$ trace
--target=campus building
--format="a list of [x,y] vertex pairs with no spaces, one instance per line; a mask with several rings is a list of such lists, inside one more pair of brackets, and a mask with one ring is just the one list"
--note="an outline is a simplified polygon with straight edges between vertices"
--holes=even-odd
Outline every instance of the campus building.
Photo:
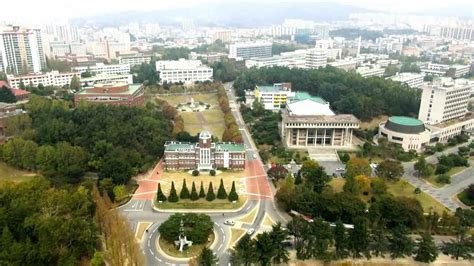
[[159,73],[160,79],[160,83],[192,83],[197,81],[201,82],[206,81],[213,81],[213,69],[207,66],[202,64],[201,60],[190,60],[180,59],[178,60],[165,60],[156,62],[156,69]]
[[165,143],[165,147],[163,163],[166,170],[188,170],[192,169],[205,170],[218,169],[222,168],[236,170],[244,170],[246,156],[244,144],[220,142],[212,142],[212,135],[207,131],[202,131],[199,135],[199,142],[196,143],[169,141]]
[[431,130],[425,126],[423,122],[415,118],[398,116],[394,116],[389,118],[387,122],[382,122],[379,126],[379,137],[385,137],[390,142],[400,144],[404,151],[414,150],[417,151],[421,151],[424,145],[429,144],[431,137]]
[[324,147],[338,149],[352,147],[352,142],[353,130],[359,128],[360,122],[356,117],[350,114],[342,114],[336,115],[330,108],[329,103],[321,98],[312,96],[304,92],[297,92],[294,98],[286,104],[286,108],[282,110],[282,121],[280,127],[281,138],[284,145],[291,148]]
[[61,87],[66,85],[70,85],[71,81],[74,76],[80,77],[80,73],[71,73],[73,72],[65,73],[61,73],[58,71],[52,71],[42,74],[36,74],[19,76],[9,75],[7,77],[8,81],[13,88],[19,88],[21,83],[27,86],[32,85],[36,87],[40,84],[44,86],[54,86]]
[[97,63],[96,65],[90,66],[86,66],[74,67],[72,70],[80,73],[89,72],[97,74],[107,74],[111,75],[122,74],[129,74],[131,70],[130,64],[120,64],[108,65],[101,63]]
[[80,79],[81,83],[81,86],[85,86],[86,87],[90,86],[94,84],[100,84],[121,83],[126,83],[130,85],[133,84],[133,75],[131,74],[97,74],[97,75],[90,77],[86,78],[82,78]]
[[131,53],[123,54],[125,53],[120,53],[118,57],[119,63],[122,64],[127,64],[131,66],[134,66],[144,64],[142,63],[148,64],[151,62],[152,56],[150,55],[145,54],[141,53]]
[[249,59],[255,57],[267,58],[272,56],[272,42],[249,42],[247,43],[236,43],[230,44],[229,49],[229,58],[240,60],[244,60]]
[[279,110],[282,106],[286,104],[288,99],[294,97],[295,93],[291,91],[291,83],[276,83],[272,86],[263,86],[257,85],[254,91],[255,99],[262,103],[266,110]]
[[327,53],[326,49],[314,48],[316,49],[309,49],[307,52],[305,59],[306,60],[305,65],[308,68],[322,68],[326,67],[327,61]]
[[408,85],[409,87],[416,88],[420,88],[423,84],[424,79],[424,75],[416,73],[398,73],[394,76],[388,78],[392,80],[400,82],[400,83]]
[[95,104],[118,105],[135,106],[139,106],[144,104],[145,98],[145,90],[143,84],[136,84],[130,85],[126,83],[110,83],[108,84],[96,84],[90,87],[87,87],[74,95],[74,102],[76,106],[82,101]]
[[380,67],[377,65],[373,65],[371,66],[362,66],[357,68],[356,71],[358,73],[363,77],[365,78],[367,77],[371,77],[375,76],[377,77],[381,77],[384,75],[385,71],[385,69]]

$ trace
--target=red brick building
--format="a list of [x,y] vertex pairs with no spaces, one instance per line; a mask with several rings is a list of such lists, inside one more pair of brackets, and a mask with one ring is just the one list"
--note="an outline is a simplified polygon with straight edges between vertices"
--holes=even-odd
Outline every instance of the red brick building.
[[135,84],[129,85],[125,83],[116,83],[112,84],[96,84],[92,87],[88,87],[79,92],[74,95],[74,101],[75,105],[79,104],[83,100],[90,103],[100,103],[110,105],[119,105],[138,106],[143,105],[145,101],[144,88],[143,84]]
[[0,80],[0,88],[2,88],[4,87],[8,89],[13,93],[16,98],[17,101],[27,100],[28,98],[31,93],[28,91],[16,88],[12,88],[7,81]]
[[221,169],[244,170],[245,166],[245,148],[244,144],[217,142],[218,143],[212,142],[211,134],[207,131],[202,131],[199,136],[199,143],[179,142],[170,141],[165,143],[164,164],[166,170],[184,170],[195,169],[202,170]]

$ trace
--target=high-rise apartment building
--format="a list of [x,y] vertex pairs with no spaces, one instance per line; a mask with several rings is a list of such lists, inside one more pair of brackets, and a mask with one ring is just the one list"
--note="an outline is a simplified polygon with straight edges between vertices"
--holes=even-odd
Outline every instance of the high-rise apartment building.
[[455,119],[464,117],[467,112],[468,103],[470,98],[472,85],[470,85],[468,80],[462,79],[453,80],[450,78],[438,78],[428,85],[423,87],[423,91],[421,101],[419,115],[419,119],[428,124],[436,124]]
[[19,74],[36,73],[41,72],[42,69],[46,67],[46,63],[44,49],[40,29],[29,29],[11,25],[1,28],[0,29],[0,71],[6,72],[12,74]]
[[232,40],[232,31],[230,30],[218,30],[214,32],[213,31],[212,40],[214,42],[220,40],[224,43],[230,43]]
[[235,43],[230,45],[229,50],[229,57],[234,59],[241,60],[249,59],[253,57],[272,57],[272,42],[249,42],[247,43]]

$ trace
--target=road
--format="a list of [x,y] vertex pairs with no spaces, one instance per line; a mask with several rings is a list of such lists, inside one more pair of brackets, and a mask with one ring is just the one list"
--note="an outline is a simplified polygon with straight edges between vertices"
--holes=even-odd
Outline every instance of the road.
[[[256,232],[260,231],[262,222],[266,213],[275,222],[279,221],[286,223],[288,216],[284,213],[278,210],[273,199],[275,189],[272,184],[268,180],[265,170],[259,156],[257,148],[242,118],[231,83],[229,83],[224,85],[228,95],[232,113],[242,134],[243,140],[246,147],[247,165],[245,172],[248,200],[244,207],[239,210],[224,213],[218,212],[203,212],[211,217],[214,223],[214,232],[216,236],[216,240],[212,248],[219,259],[219,265],[228,265],[229,259],[228,247],[231,236],[230,226],[224,225],[224,220],[236,220],[245,215],[258,206],[257,215],[252,224],[244,224],[241,226],[245,229],[254,228]],[[158,251],[156,243],[159,236],[158,229],[161,223],[174,213],[156,211],[152,206],[152,200],[148,199],[139,199],[138,196],[119,208],[121,212],[128,220],[134,233],[140,222],[150,222],[151,224],[140,243],[146,260],[146,265],[187,265],[187,261],[171,258]]]
[[[421,178],[415,176],[414,162],[403,163],[405,171],[403,178],[415,187],[419,187],[422,191],[428,194],[452,211],[459,207],[463,207],[458,201],[454,200],[455,195],[472,183],[474,183],[474,164],[470,167],[459,173],[451,177],[451,184],[448,184],[441,188],[434,187]],[[459,147],[462,146],[468,145],[468,142],[459,146],[449,148],[443,151],[427,157],[426,158],[427,163],[437,163],[437,157],[451,153],[457,153]]]

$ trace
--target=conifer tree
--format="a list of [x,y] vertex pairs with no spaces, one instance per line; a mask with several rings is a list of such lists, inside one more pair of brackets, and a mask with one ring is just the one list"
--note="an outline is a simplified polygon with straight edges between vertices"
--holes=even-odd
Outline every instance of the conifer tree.
[[199,199],[199,195],[197,193],[196,187],[194,181],[192,183],[192,187],[190,197],[191,200],[194,201]]
[[171,202],[178,202],[179,200],[174,184],[174,182],[172,182],[169,196],[168,197],[168,201]]
[[162,184],[158,183],[157,195],[156,199],[157,197],[157,201],[161,202],[165,202],[167,199],[163,192],[162,193],[161,185]]
[[204,191],[203,181],[201,181],[199,196],[199,198],[205,198],[206,196],[205,189]]
[[217,194],[217,198],[220,199],[226,199],[227,197],[227,193],[224,186],[223,181],[223,180],[221,177],[220,183]]
[[231,190],[228,196],[228,200],[232,202],[235,201],[237,201],[239,197],[236,191],[235,185],[235,181],[233,181],[232,184]]
[[212,182],[210,182],[209,185],[208,191],[206,196],[206,200],[209,201],[213,201],[215,198],[216,197],[214,192]]
[[183,179],[183,183],[182,188],[180,194],[180,198],[183,199],[188,199],[190,196],[190,194],[186,184],[186,180],[184,179]]

